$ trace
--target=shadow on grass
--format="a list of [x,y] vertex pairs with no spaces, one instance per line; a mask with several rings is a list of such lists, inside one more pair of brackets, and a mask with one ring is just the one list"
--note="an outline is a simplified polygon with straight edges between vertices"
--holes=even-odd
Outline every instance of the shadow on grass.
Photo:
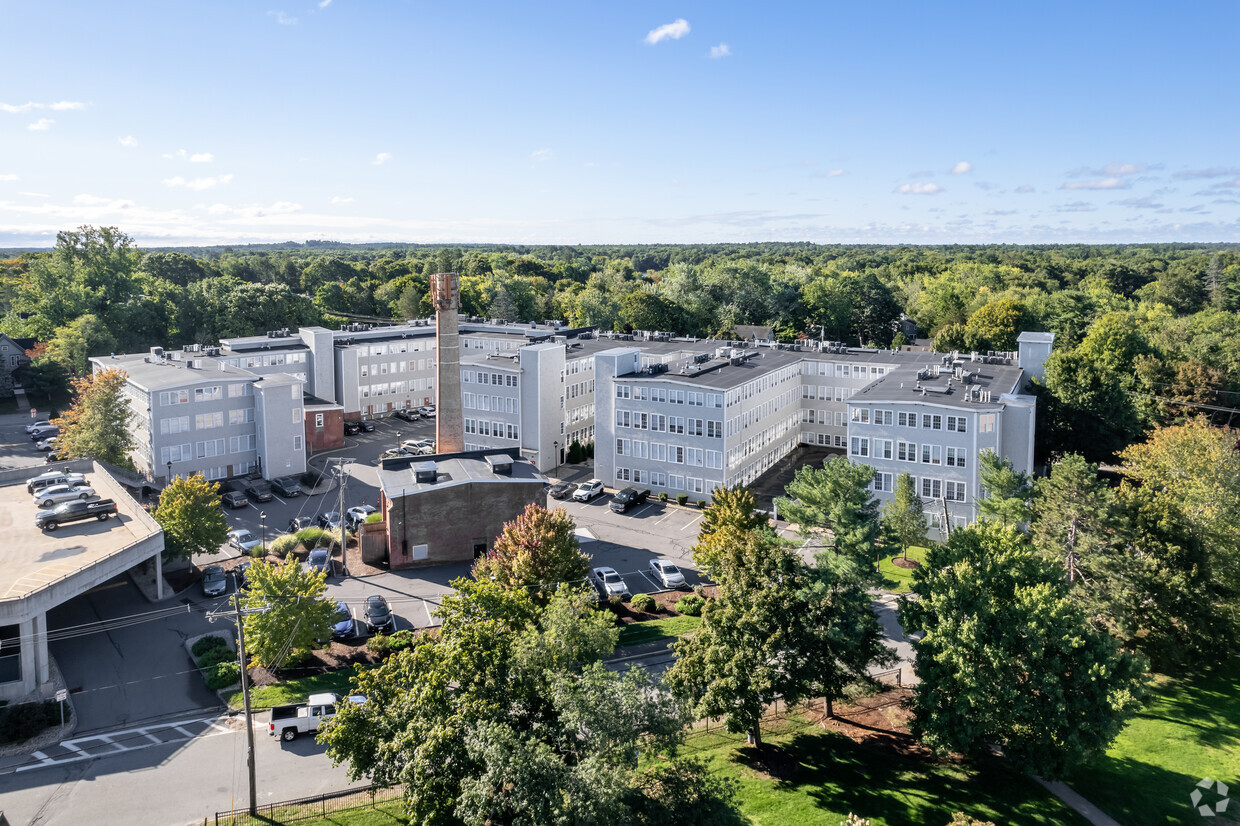
[[1108,757],[1102,762],[1076,772],[1070,784],[1091,802],[1125,826],[1151,826],[1167,824],[1201,824],[1203,819],[1189,801],[1200,777],[1170,770],[1131,758]]

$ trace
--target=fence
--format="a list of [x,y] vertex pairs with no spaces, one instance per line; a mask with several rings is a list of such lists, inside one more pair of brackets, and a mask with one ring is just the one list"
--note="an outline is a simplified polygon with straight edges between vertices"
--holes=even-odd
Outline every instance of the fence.
[[251,815],[248,808],[215,813],[215,826],[249,826],[296,823],[301,821],[325,819],[328,814],[362,808],[378,808],[384,804],[395,804],[399,807],[402,795],[402,787],[371,786],[363,788],[332,792],[316,796],[261,805],[257,807],[256,814]]

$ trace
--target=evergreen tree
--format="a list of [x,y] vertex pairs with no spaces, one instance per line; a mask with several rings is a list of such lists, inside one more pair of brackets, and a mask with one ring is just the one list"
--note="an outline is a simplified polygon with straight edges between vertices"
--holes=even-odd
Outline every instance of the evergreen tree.
[[810,534],[816,529],[827,529],[832,537],[830,549],[819,556],[818,564],[843,570],[860,581],[873,579],[877,539],[880,533],[878,504],[869,488],[873,478],[873,468],[863,464],[853,464],[840,457],[826,462],[822,468],[802,466],[786,489],[788,497],[778,499],[778,509],[786,520],[799,524],[802,535]]
[[916,492],[915,482],[911,474],[903,472],[896,479],[892,500],[884,506],[882,521],[899,543],[902,553],[903,559],[907,561],[907,552],[909,547],[919,542],[924,542],[928,529],[928,521],[925,514],[923,502]]
[[979,476],[983,492],[977,503],[978,510],[983,516],[999,520],[1005,525],[1021,525],[1029,521],[1031,514],[1032,483],[1027,473],[1016,471],[1010,459],[1006,457],[1000,459],[993,450],[985,449],[979,455]]

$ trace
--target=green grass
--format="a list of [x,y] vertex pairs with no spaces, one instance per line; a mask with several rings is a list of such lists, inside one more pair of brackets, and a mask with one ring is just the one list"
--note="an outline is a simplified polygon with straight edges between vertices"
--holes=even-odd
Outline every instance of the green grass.
[[[883,589],[891,593],[906,593],[911,589],[913,573],[917,569],[907,569],[899,567],[893,564],[892,560],[903,555],[898,552],[890,556],[885,556],[880,560],[879,569]],[[913,546],[908,549],[908,558],[923,564],[928,551],[926,547]]]
[[[347,668],[302,678],[291,679],[278,684],[251,689],[251,710],[271,708],[272,706],[304,702],[311,693],[329,692],[345,695],[350,692],[350,681],[355,672],[352,668]],[[242,708],[243,702],[240,690],[228,695],[227,701],[230,707],[237,709]]]
[[686,752],[707,759],[715,770],[740,781],[740,812],[752,826],[782,826],[786,824],[840,824],[850,812],[872,820],[874,826],[912,823],[945,826],[957,811],[1005,826],[1065,825],[1086,826],[1087,822],[1033,781],[996,760],[961,765],[902,755],[889,749],[859,744],[844,736],[791,719],[763,731],[768,756],[759,759],[740,737],[713,732],[698,743],[698,735],[689,739]]
[[[1076,773],[1071,783],[1077,791],[1126,826],[1145,826],[1149,824],[1201,824],[1205,821],[1190,804],[1189,797],[1197,782],[1207,776],[1231,786],[1230,822],[1236,822],[1240,774],[1240,661],[1233,660],[1227,667],[1208,674],[1175,679],[1160,676],[1144,709],[1130,722],[1107,753]],[[1224,818],[1210,818],[1225,823]]]
[[625,646],[651,642],[662,639],[679,637],[695,631],[701,622],[700,617],[684,616],[674,616],[626,625],[621,628],[617,646]]

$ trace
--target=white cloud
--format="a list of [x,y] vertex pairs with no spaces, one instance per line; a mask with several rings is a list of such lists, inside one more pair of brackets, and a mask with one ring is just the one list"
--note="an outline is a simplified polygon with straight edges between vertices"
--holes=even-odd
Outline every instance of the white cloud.
[[373,165],[381,165],[392,159],[392,154],[387,152],[379,152],[371,163]]
[[1097,210],[1094,206],[1086,202],[1080,201],[1063,205],[1057,208],[1057,212],[1088,212]]
[[972,164],[967,161],[960,161],[954,165],[950,171],[954,175],[965,174],[972,171]]
[[135,202],[125,199],[114,199],[86,194],[80,194],[73,197],[73,204],[80,206],[98,207],[102,207],[104,211],[116,211],[129,209],[136,206]]
[[212,153],[195,153],[188,158],[191,163],[209,163],[213,161],[214,157]]
[[554,151],[548,148],[544,148],[533,151],[530,155],[530,160],[539,163],[547,162],[554,158]]
[[43,193],[20,191],[16,194],[31,197],[46,198],[50,197],[50,195]]
[[1019,194],[1029,194],[1035,192],[1035,188],[1030,185],[1021,185],[1015,189],[1015,192]]
[[349,197],[333,196],[330,203],[334,205],[340,205],[352,203],[354,202],[354,197]]
[[1064,183],[1060,189],[1069,190],[1101,190],[1124,189],[1129,188],[1129,182],[1119,177],[1111,177],[1097,180]]
[[986,214],[994,216],[1004,216],[1017,214],[1018,210],[1000,210],[991,208],[987,210]]
[[710,47],[710,57],[716,59],[727,57],[731,55],[730,47],[725,43],[720,43],[719,45]]
[[138,146],[138,140],[130,135],[128,136],[118,138],[118,142],[123,146],[127,148],[134,148]]
[[55,122],[55,119],[41,118],[39,120],[28,125],[27,128],[30,131],[48,131]]
[[1123,176],[1137,174],[1144,172],[1151,168],[1149,164],[1123,164],[1114,163],[1104,166],[1100,173],[1105,176]]
[[188,157],[187,150],[181,149],[173,153],[166,153],[161,156],[166,159],[180,158],[184,159]]
[[45,103],[29,102],[17,105],[0,103],[0,112],[15,114],[36,110],[49,109],[55,111],[76,110],[85,108],[85,103],[71,101],[60,101],[51,103]]
[[660,26],[650,31],[645,38],[646,43],[652,45],[656,44],[666,39],[679,39],[690,33],[690,27],[687,21],[683,19],[678,19],[671,23]]
[[286,215],[299,212],[302,208],[300,204],[287,201],[280,201],[267,206],[256,204],[250,204],[235,206],[219,203],[205,207],[208,214],[216,216],[232,216],[249,220],[280,215]]
[[1202,179],[1240,175],[1240,169],[1235,168],[1215,167],[1205,169],[1189,170],[1185,170],[1174,173],[1173,178],[1181,180]]
[[268,11],[268,16],[274,16],[280,25],[295,25],[298,21],[296,17],[291,17],[287,15],[282,11]]
[[939,194],[943,190],[940,186],[934,183],[916,183],[914,184],[904,184],[898,187],[896,192],[903,194],[928,195]]
[[15,174],[9,173],[0,174],[0,182],[9,182],[18,180],[18,176]]
[[321,0],[318,4],[318,8],[325,8],[331,4],[332,0]]
[[230,173],[221,176],[197,178],[191,180],[187,180],[181,176],[177,176],[163,180],[164,184],[171,187],[183,186],[196,191],[208,189],[230,182],[234,175]]

